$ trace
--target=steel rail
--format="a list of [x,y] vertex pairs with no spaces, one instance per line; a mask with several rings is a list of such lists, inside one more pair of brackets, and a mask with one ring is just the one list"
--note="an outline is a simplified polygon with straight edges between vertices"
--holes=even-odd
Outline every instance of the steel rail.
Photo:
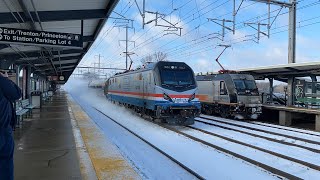
[[185,133],[178,130],[172,127],[168,126],[160,125],[160,126],[177,133],[182,135],[195,141],[201,143],[210,147],[218,150],[227,154],[229,154],[235,157],[243,160],[255,165],[272,173],[276,175],[290,179],[302,179],[298,177],[270,166],[244,156],[232,151],[226,149],[216,145],[210,143],[201,139],[197,138]]
[[[278,178],[284,177],[288,179],[300,179],[298,180],[302,179],[296,176],[280,170],[271,166],[267,165],[255,160],[251,159],[248,157],[239,154],[216,145],[210,143],[201,139],[197,138],[185,133],[178,130],[171,126],[161,124],[144,118],[145,119],[156,124],[161,127],[165,128],[169,130],[184,136],[190,139],[208,146],[215,149],[243,160],[257,166],[278,176],[281,176]],[[184,168],[188,168],[186,170],[192,174],[193,174],[194,171],[189,171],[190,169],[185,166],[175,159],[158,148],[135,133],[133,132],[129,129],[116,121],[101,111],[93,107],[95,109],[99,112],[107,117],[117,124],[131,133],[140,139],[166,156],[170,159],[177,163],[179,165]],[[294,162],[299,161],[299,165],[303,163],[308,165],[314,168],[311,169],[318,168],[320,171],[320,167],[317,166],[313,164],[304,163],[305,162],[291,158],[294,160],[289,160]],[[194,175],[200,179],[204,179],[203,177],[198,174]],[[278,157],[282,156],[281,155],[280,153]]]
[[285,155],[272,151],[259,147],[243,142],[233,139],[211,132],[201,129],[190,126],[188,126],[188,128],[196,130],[209,135],[215,136],[228,141],[245,146],[261,151],[272,155],[277,156],[281,158],[286,159],[293,162],[303,165],[316,170],[319,171],[320,171],[320,166],[304,161],[291,157]]
[[[309,135],[316,136],[320,137],[320,135],[319,134],[315,134],[310,132],[304,132],[292,129],[288,129],[280,126],[279,125],[273,126],[269,124],[262,124],[258,122],[259,123],[249,121],[247,120],[243,120],[238,122],[245,122],[249,124],[253,124],[255,125],[268,127],[278,129],[289,131],[298,133],[305,134]],[[301,128],[300,128],[296,128],[300,130],[306,130]],[[203,118],[203,116],[199,116],[202,118]],[[214,117],[213,115],[212,117]]]
[[109,116],[103,112],[98,109],[94,107],[92,107],[106,117],[111,120],[115,123],[129,132],[141,140],[149,145],[153,148],[157,150],[159,152],[164,155],[171,160],[177,164],[188,172],[196,177],[201,180],[202,180],[206,179],[200,175],[183,164],[165,152],[148,141],[126,127]]
[[[251,124],[263,126],[272,128],[284,130],[298,133],[305,134],[309,135],[316,136],[320,137],[320,136],[319,134],[315,134],[307,132],[304,132],[292,129],[289,129],[278,126],[273,126],[268,124],[264,124],[252,122],[244,121]],[[298,128],[296,129],[304,130],[306,129]]]
[[298,140],[303,141],[314,144],[320,145],[320,142],[315,141],[311,140],[298,137],[284,134],[270,131],[256,128],[252,127],[250,127],[243,125],[236,124],[231,122],[227,122],[219,120],[213,118],[209,118],[201,116],[200,117],[200,118],[213,121],[222,123],[234,126],[245,128],[247,129],[259,131],[275,135],[283,136],[286,137]]
[[197,122],[212,126],[213,126],[225,129],[233,131],[238,132],[252,136],[265,139],[271,141],[276,142],[282,144],[293,146],[294,146],[308,150],[313,152],[320,153],[320,150],[308,147],[301,145],[288,142],[283,141],[268,137],[260,135],[253,133],[248,132],[229,127],[226,127],[222,125],[213,124],[208,122],[206,122],[199,120],[194,120]]

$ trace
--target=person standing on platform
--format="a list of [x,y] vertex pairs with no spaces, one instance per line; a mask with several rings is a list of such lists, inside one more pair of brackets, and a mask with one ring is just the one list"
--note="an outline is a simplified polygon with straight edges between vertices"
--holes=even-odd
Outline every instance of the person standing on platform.
[[21,89],[13,82],[8,78],[7,72],[0,72],[0,180],[13,180],[14,176],[13,156],[14,150],[14,141],[12,133],[15,127],[16,121],[16,117],[15,110],[13,106],[13,102],[21,98],[22,94],[21,93]]

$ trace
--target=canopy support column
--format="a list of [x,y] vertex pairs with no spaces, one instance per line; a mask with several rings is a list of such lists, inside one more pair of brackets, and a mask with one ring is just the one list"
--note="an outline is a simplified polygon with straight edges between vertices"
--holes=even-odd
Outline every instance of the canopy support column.
[[293,106],[294,102],[294,95],[293,97],[294,90],[293,86],[294,82],[294,77],[289,77],[288,80],[287,94],[288,96],[287,106]]

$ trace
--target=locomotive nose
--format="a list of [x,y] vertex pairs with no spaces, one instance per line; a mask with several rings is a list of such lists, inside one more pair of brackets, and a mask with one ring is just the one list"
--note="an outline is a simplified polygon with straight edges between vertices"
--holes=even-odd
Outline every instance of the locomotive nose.
[[189,115],[188,111],[184,109],[185,110],[181,110],[180,113],[180,115],[185,118],[186,117],[190,116]]

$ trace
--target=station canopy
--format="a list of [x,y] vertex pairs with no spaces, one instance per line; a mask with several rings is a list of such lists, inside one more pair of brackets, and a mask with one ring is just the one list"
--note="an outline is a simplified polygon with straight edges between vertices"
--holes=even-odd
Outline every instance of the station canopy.
[[309,63],[293,63],[282,65],[269,66],[253,68],[236,70],[239,72],[246,73],[253,75],[257,80],[261,79],[262,80],[266,78],[273,78],[280,81],[287,82],[288,77],[305,77],[316,76],[320,76],[320,62],[311,62]]
[[0,0],[0,61],[4,61],[17,64],[22,66],[27,65],[31,66],[32,72],[39,75],[46,76],[54,76],[63,75],[66,81],[70,76],[82,58],[93,44],[104,24],[107,20],[119,0],[27,0]]

